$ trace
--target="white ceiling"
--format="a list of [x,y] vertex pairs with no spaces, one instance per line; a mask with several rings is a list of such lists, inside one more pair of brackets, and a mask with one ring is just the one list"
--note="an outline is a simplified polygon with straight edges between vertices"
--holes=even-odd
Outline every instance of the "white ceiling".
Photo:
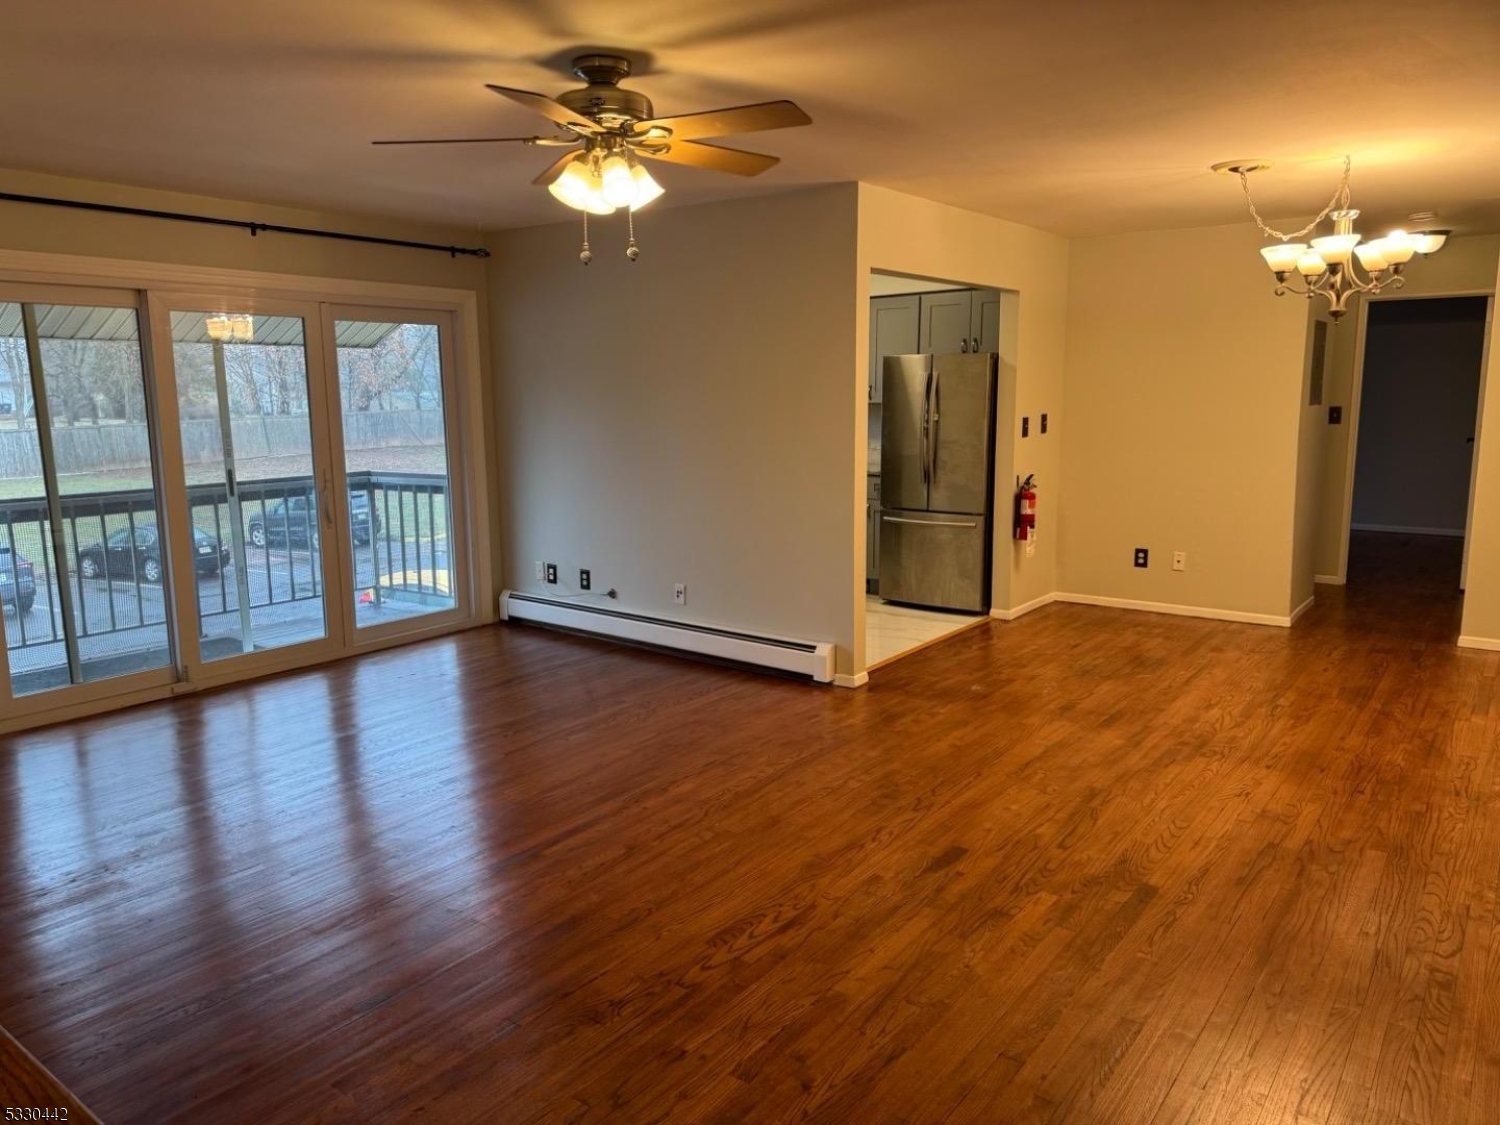
[[1205,171],[1213,160],[1253,155],[1277,161],[1254,181],[1265,215],[1311,216],[1334,190],[1342,152],[1354,154],[1354,205],[1382,219],[1429,208],[1458,230],[1500,229],[1500,4],[1492,0],[1370,0],[1340,8],[1297,0],[964,0],[637,0],[633,1],[501,0],[9,0],[0,41],[0,162],[12,167],[243,199],[494,228],[554,221],[568,214],[529,180],[551,159],[544,150],[509,146],[372,149],[370,138],[546,132],[545,123],[483,89],[488,81],[554,94],[577,83],[558,64],[578,47],[611,46],[649,53],[647,71],[631,82],[668,114],[789,96],[812,114],[814,126],[731,141],[784,157],[784,164],[755,181],[664,166],[665,205],[822,182],[863,180],[1069,235],[1235,222],[1245,216],[1237,183]]

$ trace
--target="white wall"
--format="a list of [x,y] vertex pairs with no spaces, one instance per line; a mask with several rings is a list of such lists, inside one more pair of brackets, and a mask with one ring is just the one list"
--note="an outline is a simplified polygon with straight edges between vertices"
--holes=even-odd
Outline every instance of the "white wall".
[[[855,672],[855,532],[863,530],[863,491],[856,510],[852,467],[864,458],[865,377],[856,360],[856,190],[851,184],[644,213],[636,224],[643,255],[635,265],[625,260],[623,220],[592,223],[593,264],[578,263],[581,221],[495,234],[491,293],[498,394],[495,431],[509,502],[503,538],[504,570],[512,587],[552,594],[576,594],[577,568],[590,567],[595,591],[618,589],[618,607],[663,617],[838,644],[838,672]],[[559,564],[564,584],[546,587],[532,576],[536,559]],[[676,581],[689,587],[686,606],[672,602]],[[858,593],[863,591],[863,554],[859,554]]]
[[[1067,422],[1060,584],[1065,593],[1283,620],[1303,599],[1294,600],[1293,562],[1297,497],[1312,487],[1297,477],[1309,325],[1303,302],[1273,296],[1273,283],[1257,252],[1262,240],[1253,224],[1082,239],[1073,242],[1065,402]],[[1151,550],[1149,569],[1132,566],[1136,546]],[[1186,551],[1187,570],[1171,570],[1171,554]]]
[[1467,516],[1474,429],[1477,418],[1480,368],[1483,357],[1486,298],[1475,297],[1376,302],[1371,305],[1366,343],[1353,503],[1353,527],[1373,529],[1420,529],[1463,534]]
[[[1045,232],[869,185],[859,185],[859,286],[855,296],[861,325],[857,342],[861,372],[866,369],[869,271],[876,270],[1007,291],[1010,295],[1001,307],[1001,415],[998,423],[994,607],[1001,612],[1025,605],[1056,590],[1057,557],[1062,501],[1061,449],[1066,422],[1062,388],[1067,317],[1068,241]],[[1039,486],[1039,538],[1034,556],[1028,557],[1010,537],[1009,513],[1015,477],[1035,472]],[[1032,418],[1031,437],[1019,438],[1019,416]],[[1038,417],[1044,410],[1049,416],[1049,434],[1040,435]],[[858,469],[862,486],[864,465]]]

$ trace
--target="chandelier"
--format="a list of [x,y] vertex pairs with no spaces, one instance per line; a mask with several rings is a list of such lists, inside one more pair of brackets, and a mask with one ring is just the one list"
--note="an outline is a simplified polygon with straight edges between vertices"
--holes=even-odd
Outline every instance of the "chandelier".
[[213,314],[205,317],[204,326],[209,339],[216,343],[245,343],[253,340],[253,317],[243,314]]
[[[1404,286],[1403,269],[1415,254],[1430,255],[1442,247],[1450,231],[1430,230],[1409,233],[1402,229],[1392,230],[1385,237],[1366,242],[1352,227],[1360,212],[1350,207],[1351,160],[1345,155],[1341,182],[1327,206],[1304,228],[1287,234],[1269,227],[1260,216],[1250,195],[1249,174],[1271,167],[1266,161],[1237,160],[1212,165],[1212,171],[1239,176],[1249,211],[1263,235],[1280,241],[1259,251],[1277,280],[1276,296],[1294,293],[1311,298],[1317,294],[1328,300],[1330,316],[1336,321],[1346,313],[1349,298],[1355,293],[1375,294]],[[1309,235],[1326,219],[1332,220],[1333,232],[1305,243],[1297,240]],[[1294,271],[1302,280],[1301,286],[1287,283]]]

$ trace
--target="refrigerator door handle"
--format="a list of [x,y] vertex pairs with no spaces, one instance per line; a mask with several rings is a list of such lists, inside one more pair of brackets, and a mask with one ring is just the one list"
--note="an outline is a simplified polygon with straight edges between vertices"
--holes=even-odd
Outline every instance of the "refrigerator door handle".
[[929,464],[927,470],[927,477],[930,482],[936,479],[937,452],[940,421],[940,374],[935,364],[931,382],[931,407],[928,434]]
[[912,519],[892,516],[882,515],[881,519],[884,523],[939,527],[956,527],[972,529],[978,526],[977,522],[965,521]]
[[931,416],[931,397],[934,374],[930,367],[925,380],[923,396],[921,451],[922,474],[924,489],[930,486],[930,456],[931,440],[930,436]]

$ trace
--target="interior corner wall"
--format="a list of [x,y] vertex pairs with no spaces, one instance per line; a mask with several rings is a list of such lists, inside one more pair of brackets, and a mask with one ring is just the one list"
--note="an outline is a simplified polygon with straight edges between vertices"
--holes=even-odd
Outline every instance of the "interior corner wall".
[[[1477,435],[1478,445],[1467,560],[1467,583],[1464,599],[1460,645],[1500,650],[1500,349],[1494,336],[1494,305],[1491,301],[1486,370],[1483,376]],[[1492,279],[1493,290],[1500,295],[1500,273]]]
[[[1361,297],[1350,302],[1350,310],[1330,336],[1329,363],[1325,383],[1325,405],[1342,406],[1343,424],[1324,425],[1323,458],[1324,470],[1320,490],[1315,569],[1318,576],[1342,582],[1345,576],[1344,547],[1349,526],[1348,485],[1352,461],[1350,444],[1357,425],[1356,366],[1363,353],[1361,337],[1365,321]],[[1500,235],[1457,235],[1436,255],[1415,260],[1407,267],[1404,286],[1396,296],[1401,298],[1493,292],[1500,263]]]
[[[590,229],[594,261],[586,268],[578,262],[581,220],[492,235],[491,312],[497,386],[496,431],[509,506],[503,514],[502,557],[509,586],[546,595],[579,596],[578,569],[588,567],[596,602],[661,618],[836,644],[839,673],[853,674],[855,534],[863,525],[863,493],[857,495],[852,466],[865,445],[857,409],[865,399],[855,360],[856,190],[848,184],[646,212],[636,220],[642,255],[634,265],[624,257],[624,220],[596,220]],[[561,582],[551,587],[533,577],[537,559],[558,564]],[[686,605],[674,604],[674,583],[687,585]]]
[[[1067,594],[1285,622],[1294,608],[1293,578],[1299,443],[1304,438],[1302,394],[1308,330],[1305,304],[1272,295],[1273,282],[1257,252],[1262,240],[1253,224],[1078,239],[1072,242],[1065,407],[1069,425],[1064,477],[1060,588]],[[1170,561],[1175,550],[1187,553],[1186,570],[1174,573]],[[1133,550],[1150,550],[1149,568],[1133,566]],[[1144,281],[1146,263],[1171,267]]]
[[[866,371],[869,274],[878,270],[1007,291],[1001,309],[1001,385],[997,443],[994,607],[1001,611],[1024,607],[1055,592],[1063,501],[1062,447],[1065,433],[1071,443],[1062,387],[1068,310],[1068,241],[1043,231],[862,183],[859,187],[859,285],[855,295],[860,319],[858,371]],[[1034,556],[1030,556],[1010,537],[1009,512],[1014,478],[1035,473],[1039,487],[1038,539]],[[1033,419],[1029,437],[1021,439],[1018,422],[1023,415]],[[1049,414],[1048,434],[1040,434],[1039,414]],[[861,448],[859,472],[863,480],[865,451]]]

